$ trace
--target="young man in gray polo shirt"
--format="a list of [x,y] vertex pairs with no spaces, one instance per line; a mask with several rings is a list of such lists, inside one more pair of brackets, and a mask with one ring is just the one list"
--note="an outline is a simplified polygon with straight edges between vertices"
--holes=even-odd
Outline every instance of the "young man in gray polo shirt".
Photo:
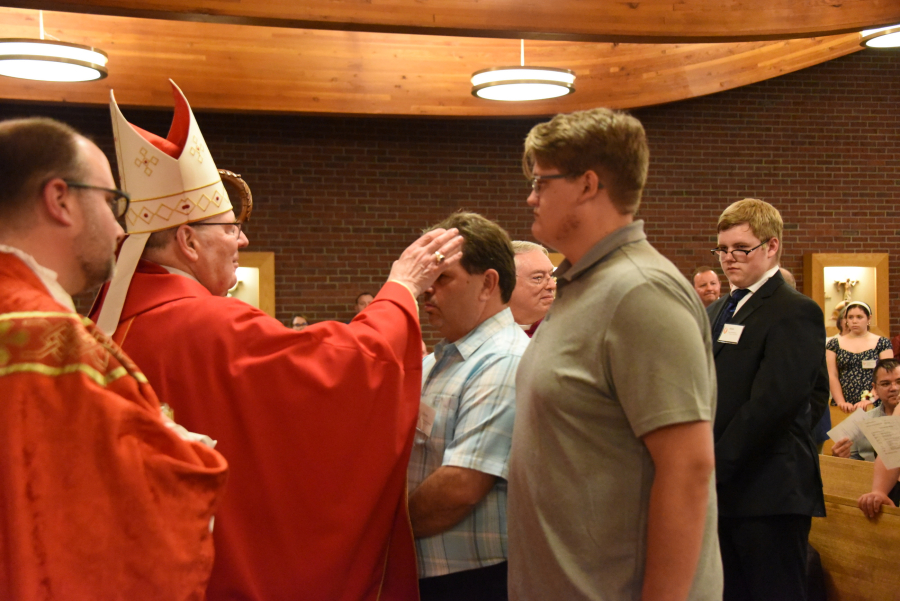
[[559,116],[532,129],[525,142],[524,166],[534,188],[527,202],[534,210],[533,236],[567,257],[558,270],[557,298],[522,358],[516,381],[517,405],[509,478],[509,598],[541,600],[722,599],[722,571],[717,539],[712,428],[716,390],[709,321],[695,292],[678,270],[647,243],[642,222],[634,220],[647,174],[648,152],[644,130],[635,118],[605,108]]

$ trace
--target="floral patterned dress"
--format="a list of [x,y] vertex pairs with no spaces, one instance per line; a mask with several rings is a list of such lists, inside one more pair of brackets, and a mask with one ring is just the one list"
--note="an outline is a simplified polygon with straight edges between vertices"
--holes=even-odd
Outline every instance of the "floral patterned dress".
[[846,402],[855,405],[860,402],[862,393],[872,389],[874,369],[865,369],[862,365],[864,360],[877,360],[882,351],[892,349],[890,341],[886,338],[880,336],[874,349],[867,350],[860,353],[853,353],[841,348],[839,344],[839,337],[836,336],[828,341],[825,349],[833,351],[836,355],[836,360],[840,385]]

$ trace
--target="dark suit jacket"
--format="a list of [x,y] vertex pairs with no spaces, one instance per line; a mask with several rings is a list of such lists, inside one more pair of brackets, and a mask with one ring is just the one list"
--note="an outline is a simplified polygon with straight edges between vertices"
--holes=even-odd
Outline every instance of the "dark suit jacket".
[[[720,516],[760,516],[790,514],[824,516],[824,503],[817,451],[812,436],[813,414],[821,415],[821,407],[827,403],[827,386],[823,387],[825,333],[823,313],[815,302],[786,285],[780,273],[775,273],[745,304],[729,322],[743,325],[744,329],[737,345],[712,341],[718,381],[718,400],[714,428],[717,486]],[[710,322],[714,324],[725,303],[727,295],[707,307]]]

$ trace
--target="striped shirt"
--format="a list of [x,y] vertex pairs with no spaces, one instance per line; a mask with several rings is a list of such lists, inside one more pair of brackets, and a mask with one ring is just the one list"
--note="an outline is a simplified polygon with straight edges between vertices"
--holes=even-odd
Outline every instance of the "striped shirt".
[[451,529],[437,535],[416,540],[420,578],[436,576],[493,565],[507,560],[507,539],[506,516],[508,464],[514,418],[516,370],[529,339],[514,322],[511,312],[508,308],[486,320],[454,344],[443,340],[424,361],[422,401],[436,411],[430,437],[417,430],[408,471],[408,483],[410,493],[429,475],[442,466],[464,467],[496,476],[500,479],[468,516]]

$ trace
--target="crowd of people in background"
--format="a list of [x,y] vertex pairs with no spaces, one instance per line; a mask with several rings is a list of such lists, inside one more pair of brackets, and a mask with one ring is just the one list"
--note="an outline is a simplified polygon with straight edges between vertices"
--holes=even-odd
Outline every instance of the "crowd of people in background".
[[[251,243],[243,227],[253,202],[229,197],[185,97],[174,84],[175,118],[166,139],[133,126],[111,102],[122,191],[102,150],[68,126],[45,118],[0,122],[0,389],[0,597],[18,599],[286,599],[470,601],[580,599],[805,600],[810,522],[825,511],[814,426],[827,417],[829,397],[844,412],[877,403],[866,419],[892,415],[900,398],[900,369],[888,340],[869,331],[872,310],[864,301],[847,302],[837,317],[839,334],[826,342],[824,314],[781,266],[784,223],[776,206],[753,197],[729,203],[710,229],[727,293],[715,268],[700,265],[688,279],[651,245],[637,216],[649,168],[649,144],[638,119],[604,108],[557,116],[529,131],[522,156],[534,241],[512,241],[501,226],[475,213],[458,212],[435,225],[401,252],[378,292],[358,294],[350,323],[292,317],[288,326],[225,293],[234,285],[239,250]],[[863,440],[837,441],[832,454],[876,462],[872,492],[859,499],[860,509],[870,517],[891,500],[900,470],[887,468]],[[88,318],[76,315],[70,295],[105,282]],[[441,337],[431,354],[424,345],[420,317]],[[548,248],[564,257],[555,269]]]
[[[374,299],[374,295],[368,292],[362,292],[357,295],[352,305],[354,315],[361,313]],[[290,328],[296,331],[301,331],[311,324],[310,320],[303,314],[296,313],[292,315],[287,324]]]

